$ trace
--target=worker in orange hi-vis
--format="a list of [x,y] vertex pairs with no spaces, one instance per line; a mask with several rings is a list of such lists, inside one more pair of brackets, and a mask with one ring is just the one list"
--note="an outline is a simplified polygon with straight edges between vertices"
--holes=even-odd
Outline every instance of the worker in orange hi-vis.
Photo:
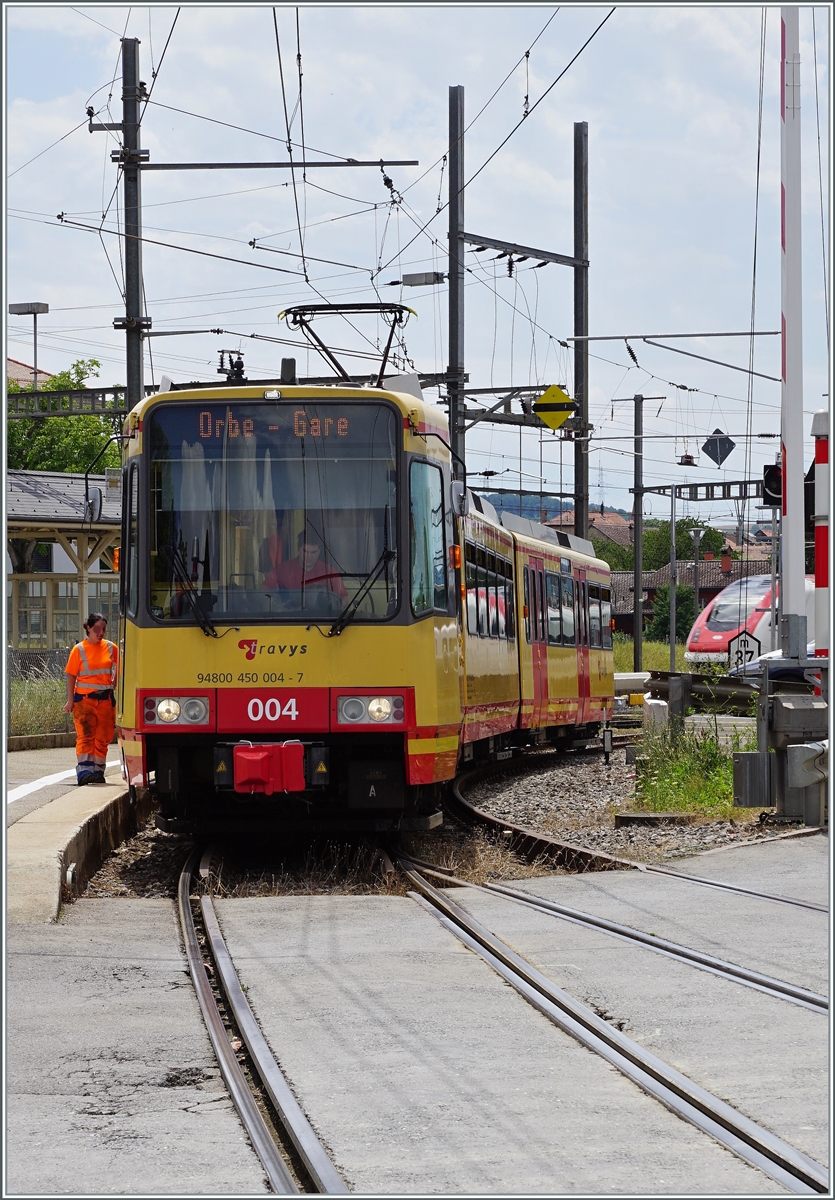
[[72,713],[76,732],[77,778],[78,785],[104,782],[107,749],[113,739],[115,724],[115,703],[114,688],[118,664],[118,651],[116,645],[105,638],[107,619],[102,613],[90,613],[84,625],[86,637],[72,649],[65,671],[67,679],[67,700],[63,711]]

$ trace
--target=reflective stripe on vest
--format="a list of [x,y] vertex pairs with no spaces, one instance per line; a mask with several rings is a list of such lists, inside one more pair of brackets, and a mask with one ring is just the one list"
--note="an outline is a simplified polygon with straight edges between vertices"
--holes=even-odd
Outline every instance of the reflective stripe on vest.
[[82,662],[83,669],[76,678],[76,690],[86,690],[93,691],[106,690],[112,688],[114,680],[114,662],[113,653],[114,645],[105,639],[101,639],[107,649],[109,664],[108,668],[91,671],[84,647],[83,642],[78,644],[78,648]]

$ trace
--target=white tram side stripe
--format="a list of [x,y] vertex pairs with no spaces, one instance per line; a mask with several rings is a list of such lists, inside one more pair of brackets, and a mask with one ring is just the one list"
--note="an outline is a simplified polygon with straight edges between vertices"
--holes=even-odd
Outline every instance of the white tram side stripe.
[[[36,791],[76,775],[76,767],[67,770],[42,777],[33,781],[19,786],[8,793],[7,798],[7,805]],[[116,759],[106,763],[105,767],[106,771],[121,765],[120,760]]]

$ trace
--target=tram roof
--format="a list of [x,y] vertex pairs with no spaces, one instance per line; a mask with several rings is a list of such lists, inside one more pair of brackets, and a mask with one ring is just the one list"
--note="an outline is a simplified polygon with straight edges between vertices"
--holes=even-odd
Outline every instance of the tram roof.
[[538,522],[506,512],[498,513],[491,503],[469,491],[471,511],[481,519],[510,533],[523,548],[543,550],[543,542],[549,554],[582,559],[582,565],[609,571],[609,565],[595,555],[592,543],[575,535],[548,527]]

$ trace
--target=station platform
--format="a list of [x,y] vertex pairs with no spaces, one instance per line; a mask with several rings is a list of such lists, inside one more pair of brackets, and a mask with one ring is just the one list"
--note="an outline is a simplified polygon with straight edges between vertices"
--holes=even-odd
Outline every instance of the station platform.
[[[115,746],[110,748],[104,783],[77,787],[75,775],[76,756],[73,748],[21,751],[7,755],[7,921],[11,924],[40,924],[57,919],[62,899],[62,887],[69,883],[78,886],[98,867],[106,854],[134,829],[139,815],[132,812],[128,791],[120,776],[120,763]],[[67,872],[75,867],[68,880]]]

